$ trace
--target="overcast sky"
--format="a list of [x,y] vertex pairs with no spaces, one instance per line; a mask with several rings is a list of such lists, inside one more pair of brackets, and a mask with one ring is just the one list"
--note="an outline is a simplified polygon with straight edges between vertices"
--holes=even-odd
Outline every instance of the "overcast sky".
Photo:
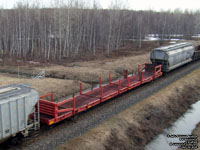
[[[187,9],[191,10],[195,10],[200,9],[199,2],[199,0],[121,0],[126,6],[127,8],[137,10],[142,10],[151,9],[159,11],[160,9],[166,10],[170,9],[173,10],[177,8],[179,8],[183,10]],[[0,6],[4,8],[12,8],[14,5],[18,0],[0,0]],[[110,4],[111,0],[97,0],[100,5],[104,8],[108,8]],[[44,4],[44,5],[48,6],[52,0],[40,0],[38,1]],[[64,1],[66,0],[62,0]],[[92,1],[94,0],[90,0]]]

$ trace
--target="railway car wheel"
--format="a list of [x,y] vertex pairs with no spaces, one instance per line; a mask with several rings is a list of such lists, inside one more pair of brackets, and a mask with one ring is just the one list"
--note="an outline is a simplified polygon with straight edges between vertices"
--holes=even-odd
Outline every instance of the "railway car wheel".
[[71,121],[76,122],[77,122],[78,116],[79,115],[75,115],[71,117]]
[[19,134],[15,136],[16,137],[11,138],[10,144],[13,146],[20,144],[22,140],[23,136],[24,135]]

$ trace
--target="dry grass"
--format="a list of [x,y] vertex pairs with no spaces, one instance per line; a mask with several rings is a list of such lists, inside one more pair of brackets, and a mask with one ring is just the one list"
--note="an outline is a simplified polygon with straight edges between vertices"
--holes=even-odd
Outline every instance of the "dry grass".
[[[47,70],[46,71],[46,75],[49,77],[63,79],[74,80],[91,83],[92,82],[98,82],[99,80],[100,75],[102,79],[102,82],[107,82],[109,73],[111,73],[111,76],[112,80],[113,80],[121,76],[123,69],[128,69],[129,73],[136,72],[138,64],[141,64],[146,62],[150,62],[149,57],[149,53],[147,52],[144,54],[136,55],[125,57],[121,57],[117,59],[105,59],[102,61],[99,60],[95,61],[84,62],[70,63],[66,66],[56,65],[48,65],[45,67],[36,67],[24,66],[20,66],[19,70],[20,74],[24,74],[24,73],[32,76],[34,72],[38,73],[43,69]],[[0,66],[0,70],[6,72],[18,74],[18,67],[6,66]]]
[[[181,93],[185,93],[184,88],[188,85],[192,86],[199,85],[200,81],[199,80],[200,70],[196,70],[188,75],[165,88],[146,99],[140,102],[121,113],[109,120],[95,128],[89,131],[89,132],[66,143],[56,149],[63,150],[85,150],[92,149],[90,150],[96,149],[100,150],[109,149],[130,149],[125,145],[137,145],[137,142],[143,143],[141,137],[147,136],[149,130],[153,130],[156,132],[160,131],[160,128],[158,128],[157,124],[161,123],[157,121],[153,121],[154,128],[148,121],[149,117],[148,113],[152,117],[151,121],[155,119],[155,117],[159,117],[163,114],[159,114],[162,112],[164,115],[166,114],[165,109],[176,109],[177,105],[183,105],[179,107],[185,107],[184,104],[179,104],[177,102],[173,103],[175,98],[179,102],[180,100]],[[145,129],[140,128],[143,122],[144,124],[144,120],[146,120],[147,125]],[[155,116],[152,116],[153,115],[151,110],[155,110]],[[130,137],[131,136],[135,139],[133,142]],[[192,92],[196,90],[195,88],[192,88]],[[132,148],[137,150],[137,147]],[[151,135],[156,134],[152,132]],[[130,133],[134,133],[132,136]],[[144,119],[145,115],[146,119]],[[188,99],[188,97],[185,98]]]
[[199,41],[189,40],[188,42],[194,43],[193,44],[195,47],[200,45],[200,41],[198,40]]
[[103,61],[93,61],[90,63],[86,62],[82,63],[73,63],[72,65],[76,66],[85,67],[98,67],[107,70],[111,70],[121,74],[123,70],[124,69],[128,69],[130,73],[134,70],[134,72],[137,68],[138,64],[141,64],[146,62],[148,63],[150,62],[149,55],[150,55],[149,52],[145,52],[144,54],[130,56],[126,57],[122,57],[117,59],[107,59]]
[[77,80],[79,81],[91,83],[92,82],[97,82],[99,81],[99,77],[101,77],[103,82],[107,81],[108,79],[109,73],[111,73],[111,75],[112,79],[116,79],[119,75],[111,70],[107,70],[96,67],[73,67],[55,66],[45,67],[46,73],[47,75],[56,78],[60,78],[64,79]]
[[[77,63],[72,63],[67,66],[68,67],[62,66],[54,65],[46,67],[45,69],[47,75],[56,78],[68,79],[73,80],[79,80],[81,81],[90,83],[91,82],[98,82],[99,80],[100,75],[101,77],[103,82],[107,82],[109,73],[111,73],[111,76],[112,80],[116,79],[116,78],[121,76],[123,69],[128,69],[129,73],[136,72],[138,64],[140,64],[146,62],[150,62],[148,53],[140,55],[136,56],[124,57],[117,59],[109,59],[102,61],[96,61]],[[33,68],[36,69],[38,68]]]
[[[18,78],[10,76],[7,74],[0,74],[0,86],[3,86],[11,84],[23,84],[25,83],[30,85],[30,86],[38,91],[40,96],[48,93],[53,91],[54,93],[54,97],[55,99],[64,97],[71,94],[76,93],[78,90],[79,92],[79,82],[77,81],[69,80],[55,79],[51,78],[39,79]],[[83,89],[85,89],[89,87],[89,85],[84,83],[83,85]]]

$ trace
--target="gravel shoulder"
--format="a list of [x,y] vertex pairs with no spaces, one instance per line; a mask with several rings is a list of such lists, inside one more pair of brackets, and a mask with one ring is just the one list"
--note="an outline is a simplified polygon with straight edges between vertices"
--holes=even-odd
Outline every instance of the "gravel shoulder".
[[172,83],[196,69],[200,67],[200,62],[194,62],[176,70],[172,72],[164,77],[158,79],[153,82],[140,87],[133,90],[124,94],[97,107],[93,108],[88,111],[78,115],[78,118],[74,121],[70,120],[66,120],[62,122],[53,128],[48,130],[42,129],[37,137],[33,137],[28,140],[25,140],[20,146],[9,148],[11,149],[38,150],[36,149],[45,150],[54,150],[58,146],[64,144],[71,139],[82,135],[98,125],[109,119],[115,115],[130,107],[140,101],[148,97]]

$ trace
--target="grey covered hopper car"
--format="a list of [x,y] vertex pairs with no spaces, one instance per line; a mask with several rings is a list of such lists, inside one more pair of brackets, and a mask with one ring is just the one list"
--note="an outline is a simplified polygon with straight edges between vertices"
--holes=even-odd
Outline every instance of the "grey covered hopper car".
[[[0,90],[0,143],[4,142],[6,140],[10,137],[13,137],[19,134],[22,135],[26,136],[30,130],[35,130],[40,127],[39,126],[39,115],[37,115],[37,113],[35,109],[35,106],[38,102],[39,95],[36,91],[25,85],[20,85],[14,84],[9,86],[1,87]],[[32,114],[32,117],[30,117],[30,114]],[[35,119],[30,119],[33,118]]]
[[167,72],[176,68],[191,61],[192,61],[192,57],[194,53],[194,48],[193,44],[188,42],[183,42],[185,43],[180,43],[167,46],[160,47],[153,50],[150,56],[152,63],[157,65],[160,64],[162,65],[162,70],[163,72]]

